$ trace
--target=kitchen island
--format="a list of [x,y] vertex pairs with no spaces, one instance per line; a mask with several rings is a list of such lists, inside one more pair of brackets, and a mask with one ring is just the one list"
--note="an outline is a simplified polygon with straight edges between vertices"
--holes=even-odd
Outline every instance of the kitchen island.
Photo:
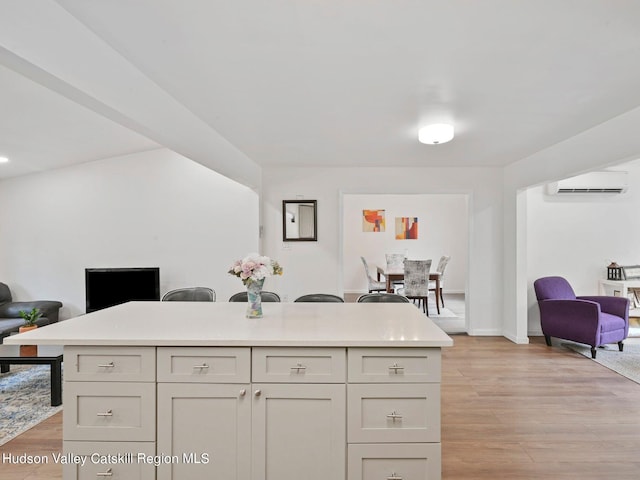
[[452,340],[412,304],[263,303],[264,318],[245,319],[246,304],[198,302],[130,302],[5,339],[8,344],[64,345],[64,452],[79,460],[64,467],[65,479],[105,477],[176,479],[222,478],[244,480],[342,479],[441,479],[440,416],[441,347],[452,346]]

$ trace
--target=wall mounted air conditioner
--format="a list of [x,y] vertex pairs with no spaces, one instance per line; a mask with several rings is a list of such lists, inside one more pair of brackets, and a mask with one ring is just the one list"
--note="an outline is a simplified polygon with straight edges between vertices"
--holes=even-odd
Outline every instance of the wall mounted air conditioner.
[[598,172],[592,172],[547,184],[547,194],[552,195],[579,194],[616,194],[625,193],[628,188],[628,172],[620,171],[600,171]]

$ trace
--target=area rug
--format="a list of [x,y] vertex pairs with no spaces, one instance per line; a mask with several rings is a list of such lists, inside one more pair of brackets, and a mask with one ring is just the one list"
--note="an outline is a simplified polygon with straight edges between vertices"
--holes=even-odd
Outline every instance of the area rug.
[[50,380],[50,367],[46,365],[12,365],[10,372],[0,374],[0,446],[61,410],[63,406],[51,407]]
[[[598,348],[594,361],[637,383],[640,383],[640,344],[634,343],[625,343],[623,352],[619,352],[617,344],[607,345],[603,348]],[[591,347],[583,345],[571,343],[563,343],[564,346],[591,359]]]

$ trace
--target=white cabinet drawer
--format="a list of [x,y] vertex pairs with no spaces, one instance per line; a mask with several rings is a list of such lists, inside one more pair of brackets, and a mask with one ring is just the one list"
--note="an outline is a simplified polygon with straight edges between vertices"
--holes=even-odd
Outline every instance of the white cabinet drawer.
[[441,444],[435,443],[433,444],[353,444],[348,446],[348,480],[441,480]]
[[383,442],[397,443],[404,442],[439,442],[441,426],[440,419],[440,384],[349,384],[348,389],[348,443]]
[[159,347],[157,351],[157,374],[159,382],[217,383],[250,383],[251,353],[250,348],[212,347]]
[[252,360],[252,382],[291,383],[344,383],[346,379],[346,353],[344,348],[272,348],[258,347],[253,349]]
[[349,382],[358,383],[417,383],[440,382],[441,376],[441,351],[437,348],[349,348],[348,353],[348,376]]
[[70,440],[134,441],[155,441],[156,408],[155,383],[132,383],[66,382],[64,392],[64,413],[63,420],[64,438]]
[[65,441],[63,445],[64,455],[78,455],[70,458],[78,458],[80,462],[84,459],[84,463],[68,463],[63,465],[64,480],[85,480],[108,479],[147,480],[155,478],[154,458],[155,454],[155,443],[151,442],[87,442]]
[[64,371],[65,381],[89,381],[112,382],[154,382],[156,373],[155,347],[84,347],[66,346],[64,350],[65,369]]

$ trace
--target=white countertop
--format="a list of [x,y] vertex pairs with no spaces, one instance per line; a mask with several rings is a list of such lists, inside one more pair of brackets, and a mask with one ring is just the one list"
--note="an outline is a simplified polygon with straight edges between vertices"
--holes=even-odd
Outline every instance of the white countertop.
[[245,319],[247,303],[203,302],[131,302],[66,320],[4,339],[5,344],[67,345],[206,346],[288,346],[435,347],[453,346],[453,340],[412,304],[378,303],[263,303],[264,317],[256,319]]

